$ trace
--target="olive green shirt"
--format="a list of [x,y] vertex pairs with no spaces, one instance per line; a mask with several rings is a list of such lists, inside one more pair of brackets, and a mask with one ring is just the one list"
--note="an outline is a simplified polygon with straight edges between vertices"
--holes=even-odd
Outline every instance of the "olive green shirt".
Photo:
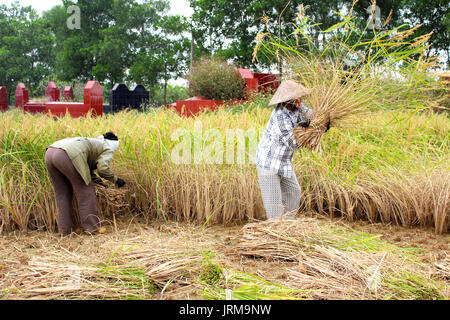
[[106,144],[102,140],[93,138],[76,137],[74,138],[65,138],[54,143],[49,147],[56,148],[65,150],[77,171],[81,176],[86,184],[87,186],[92,180],[92,175],[95,170],[99,176],[116,184],[117,178],[110,169],[110,164],[114,155],[114,151]]

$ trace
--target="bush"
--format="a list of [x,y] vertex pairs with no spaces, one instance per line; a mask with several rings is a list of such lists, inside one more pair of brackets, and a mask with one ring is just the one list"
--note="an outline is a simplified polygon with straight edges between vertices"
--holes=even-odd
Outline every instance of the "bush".
[[194,65],[189,76],[189,86],[190,94],[193,95],[215,100],[230,100],[242,98],[244,97],[245,81],[234,66],[229,64],[225,61],[217,57],[204,57]]

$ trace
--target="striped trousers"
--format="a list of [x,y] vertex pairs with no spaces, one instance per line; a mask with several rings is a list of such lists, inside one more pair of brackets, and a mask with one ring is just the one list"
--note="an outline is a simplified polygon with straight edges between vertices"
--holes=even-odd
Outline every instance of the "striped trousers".
[[267,217],[267,219],[278,219],[282,216],[287,213],[295,214],[299,207],[300,202],[301,189],[294,172],[290,178],[285,178],[278,174],[269,173],[257,165],[257,170],[260,187],[263,202]]

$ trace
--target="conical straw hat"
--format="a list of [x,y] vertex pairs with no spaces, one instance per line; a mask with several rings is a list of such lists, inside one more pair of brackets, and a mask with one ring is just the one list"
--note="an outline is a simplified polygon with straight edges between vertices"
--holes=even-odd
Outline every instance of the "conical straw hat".
[[272,98],[268,106],[278,105],[277,104],[295,99],[305,96],[310,94],[310,90],[298,83],[292,80],[287,80],[282,82]]

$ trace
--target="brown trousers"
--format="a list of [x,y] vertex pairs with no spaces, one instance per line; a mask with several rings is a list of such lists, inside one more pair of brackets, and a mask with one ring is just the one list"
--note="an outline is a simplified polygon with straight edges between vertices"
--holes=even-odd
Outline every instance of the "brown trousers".
[[71,214],[72,208],[72,200],[75,191],[78,206],[80,219],[83,229],[90,232],[98,230],[101,226],[98,211],[97,202],[94,185],[91,181],[90,185],[86,185],[80,174],[77,171],[69,157],[64,150],[55,148],[48,148],[45,157],[45,161],[55,193],[58,210],[58,225],[60,230],[63,235],[69,234],[75,230],[75,226],[73,222]]

